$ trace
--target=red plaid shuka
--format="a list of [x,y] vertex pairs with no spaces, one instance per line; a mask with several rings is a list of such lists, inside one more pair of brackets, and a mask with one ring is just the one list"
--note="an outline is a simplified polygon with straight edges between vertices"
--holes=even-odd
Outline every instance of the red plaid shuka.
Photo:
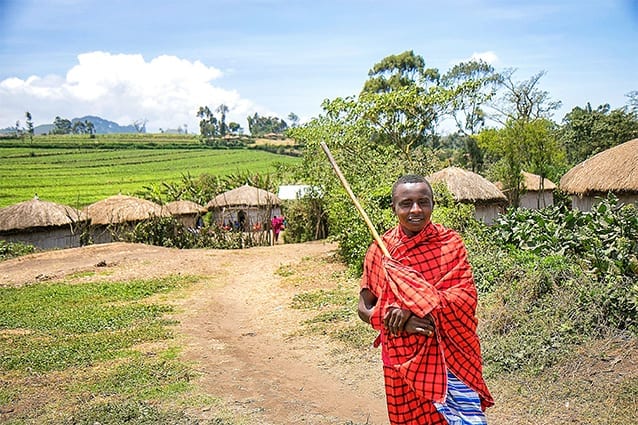
[[[433,402],[444,402],[447,388],[447,369],[479,395],[483,409],[494,404],[482,375],[482,361],[476,327],[477,294],[465,247],[459,234],[438,224],[430,223],[417,236],[409,237],[397,226],[384,234],[383,239],[393,259],[385,257],[377,244],[373,243],[366,254],[361,287],[371,290],[379,300],[370,319],[372,326],[381,332],[374,345],[381,343],[389,417],[392,424],[404,424],[447,423],[434,407]],[[383,326],[383,318],[389,306],[410,309],[416,316],[423,317],[429,313],[436,323],[434,336],[402,333],[396,336],[386,332]]]

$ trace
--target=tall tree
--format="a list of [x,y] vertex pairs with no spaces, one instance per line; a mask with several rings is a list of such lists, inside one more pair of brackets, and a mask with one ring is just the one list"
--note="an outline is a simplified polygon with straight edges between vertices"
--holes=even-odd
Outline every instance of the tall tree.
[[453,117],[459,131],[466,135],[477,134],[485,124],[486,115],[483,106],[495,96],[500,77],[492,66],[483,61],[470,61],[460,63],[452,67],[441,79],[441,85],[452,92],[448,113]]
[[411,50],[395,55],[390,55],[384,58],[370,69],[368,73],[369,78],[365,83],[362,92],[373,93],[387,93],[405,87],[414,85],[418,83],[435,82],[439,81],[439,73],[437,69],[431,68],[425,69],[425,60]]
[[217,119],[212,112],[208,106],[200,106],[197,113],[197,117],[200,118],[200,134],[202,138],[209,138],[214,137],[219,135],[219,128]]
[[227,132],[228,128],[226,122],[226,115],[229,111],[229,109],[225,104],[221,104],[217,107],[216,112],[218,112],[221,116],[220,122],[220,126],[219,128],[221,136],[225,136]]
[[440,113],[444,110],[442,99],[443,92],[438,85],[440,78],[439,70],[432,68],[425,68],[425,59],[411,51],[406,51],[400,54],[387,56],[372,67],[368,74],[369,78],[365,83],[357,100],[352,100],[360,104],[352,111],[359,110],[363,118],[371,122],[376,130],[372,137],[378,143],[396,145],[407,159],[410,153],[415,146],[426,146],[435,147],[439,141],[435,129]]
[[274,133],[281,134],[288,129],[287,123],[283,120],[277,117],[267,116],[269,117],[261,116],[256,112],[252,117],[248,115],[247,120],[250,133],[254,136],[262,136],[269,133]]
[[299,124],[299,118],[295,113],[291,112],[290,112],[287,118],[291,124],[291,127],[297,127]]
[[611,109],[609,104],[601,105],[594,110],[589,103],[584,107],[575,107],[563,117],[562,125],[559,131],[559,138],[567,153],[569,163],[576,164],[597,153],[632,139],[638,137],[638,115],[627,111],[627,108]]
[[632,113],[638,117],[638,90],[634,90],[626,94],[626,96],[628,99],[628,109],[630,113]]
[[29,137],[29,139],[31,143],[33,142],[34,130],[34,126],[31,113],[28,110],[25,114],[26,119],[27,133]]
[[146,133],[146,125],[148,121],[147,119],[142,119],[134,121],[133,125],[137,133]]
[[70,120],[61,118],[62,117],[57,116],[56,117],[53,124],[54,126],[52,130],[51,131],[52,134],[70,134],[72,131],[72,124]]
[[503,124],[510,120],[521,120],[525,122],[529,122],[535,119],[544,118],[551,118],[554,111],[561,107],[561,102],[552,100],[547,91],[540,89],[540,80],[547,72],[542,71],[523,81],[514,81],[514,75],[517,70],[509,69],[499,75],[499,82],[505,91],[500,101],[490,105],[499,113],[493,116],[493,119]]
[[522,183],[522,171],[528,171],[539,175],[543,178],[555,177],[549,173],[564,163],[564,153],[556,139],[552,121],[545,119],[536,119],[528,122],[520,119],[510,119],[502,129],[488,129],[475,136],[480,147],[488,154],[493,165],[491,168],[490,177],[501,182],[508,195],[510,203],[514,206],[519,206],[520,196],[524,190]]

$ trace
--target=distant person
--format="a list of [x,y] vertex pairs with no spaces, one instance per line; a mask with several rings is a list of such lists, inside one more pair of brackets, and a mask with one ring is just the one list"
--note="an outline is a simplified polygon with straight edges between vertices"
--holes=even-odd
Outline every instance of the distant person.
[[282,218],[275,215],[271,220],[271,226],[273,233],[274,242],[277,243],[278,241],[279,235],[282,229],[283,225],[283,220]]

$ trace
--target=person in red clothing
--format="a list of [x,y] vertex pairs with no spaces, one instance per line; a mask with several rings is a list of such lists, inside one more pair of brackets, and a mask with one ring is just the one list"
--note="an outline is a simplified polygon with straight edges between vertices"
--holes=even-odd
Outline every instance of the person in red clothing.
[[274,239],[274,243],[278,242],[279,235],[283,227],[284,220],[283,217],[278,217],[276,214],[271,220],[271,226],[273,233]]
[[391,258],[386,257],[376,241],[370,246],[365,256],[358,311],[359,317],[380,332],[374,346],[381,345],[388,415],[392,425],[415,425],[438,424],[470,425],[487,424],[483,411],[494,403],[482,375],[482,361],[476,320],[477,293],[465,246],[458,233],[439,224],[431,223],[431,216],[434,204],[432,187],[423,176],[407,175],[399,178],[392,187],[392,209],[398,220],[398,225],[385,233],[383,239]]

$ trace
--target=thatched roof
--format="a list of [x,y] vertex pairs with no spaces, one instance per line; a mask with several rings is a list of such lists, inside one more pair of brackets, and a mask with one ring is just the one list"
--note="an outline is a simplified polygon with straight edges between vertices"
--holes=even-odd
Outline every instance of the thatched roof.
[[[522,174],[523,178],[522,183],[524,189],[529,192],[538,192],[540,189],[541,176],[523,171]],[[557,187],[552,181],[546,178],[543,178],[543,191],[554,191]],[[503,190],[503,185],[501,181],[493,183],[499,190]]]
[[637,138],[611,148],[595,155],[577,165],[570,170],[561,178],[559,186],[564,191],[571,194],[584,195],[591,193],[605,193],[609,192],[622,193],[638,193],[638,138]]
[[40,200],[36,198],[0,209],[0,231],[5,231],[20,230],[39,227],[54,227],[67,225],[76,222],[86,221],[86,217],[78,210],[68,206]]
[[246,184],[246,185],[228,191],[217,196],[209,202],[206,206],[209,209],[228,207],[249,207],[275,205],[280,205],[281,201],[275,194]]
[[91,223],[95,225],[103,225],[139,221],[147,219],[154,216],[167,216],[171,214],[159,205],[153,202],[144,199],[128,196],[120,195],[116,195],[97,202],[86,207],[84,211],[91,220]]
[[186,200],[178,200],[166,204],[164,207],[171,214],[175,216],[183,215],[198,214],[203,214],[207,212],[207,208],[192,201]]
[[433,184],[439,182],[445,183],[457,202],[463,202],[483,204],[494,203],[503,203],[508,200],[505,196],[493,183],[476,173],[456,167],[448,167],[429,176],[428,181]]
[[[539,191],[541,186],[541,176],[523,171],[523,184],[524,188],[528,191]],[[553,182],[546,178],[543,178],[543,190],[548,191],[556,190],[557,186]]]

